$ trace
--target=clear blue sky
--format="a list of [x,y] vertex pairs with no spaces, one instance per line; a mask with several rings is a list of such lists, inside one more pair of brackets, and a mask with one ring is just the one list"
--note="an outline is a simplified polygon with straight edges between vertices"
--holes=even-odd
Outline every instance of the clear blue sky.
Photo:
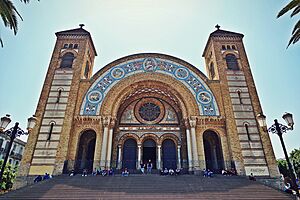
[[[279,10],[290,1],[286,0],[253,0],[249,1],[243,0],[212,1],[196,0],[65,0],[43,0],[39,2],[32,0],[30,4],[24,5],[17,0],[13,1],[24,19],[19,24],[19,31],[16,37],[0,23],[1,36],[5,43],[5,47],[0,49],[0,116],[10,113],[14,122],[19,120],[21,127],[25,128],[27,118],[35,112],[36,107],[56,39],[54,32],[70,29],[77,28],[79,23],[84,23],[87,30],[91,32],[98,54],[95,62],[94,73],[110,62],[123,56],[141,52],[155,52],[169,54],[185,60],[197,67],[204,72],[204,60],[201,56],[206,42],[210,33],[215,30],[214,26],[218,23],[222,29],[243,33],[245,46],[264,112],[270,126],[277,117],[282,122],[281,116],[286,111],[293,113],[295,121],[295,129],[284,136],[288,151],[300,147],[300,88],[300,68],[299,64],[300,52],[300,43],[285,49],[296,19],[291,20],[287,15],[277,21],[276,16]],[[282,150],[277,136],[271,136],[273,146],[277,157],[283,157]]]

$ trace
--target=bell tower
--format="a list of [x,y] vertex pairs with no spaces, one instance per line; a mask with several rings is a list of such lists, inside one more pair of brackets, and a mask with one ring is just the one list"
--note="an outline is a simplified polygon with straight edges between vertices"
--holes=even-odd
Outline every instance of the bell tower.
[[94,59],[97,54],[90,33],[83,28],[84,24],[80,24],[79,28],[58,32],[56,34],[56,42],[45,79],[36,111],[36,115],[38,120],[37,125],[29,136],[24,155],[19,172],[19,176],[35,175],[42,174],[46,172],[54,175],[62,173],[65,159],[67,155],[69,139],[71,134],[72,122],[76,104],[79,85],[83,82],[90,79],[94,63]]
[[208,40],[202,56],[205,58],[206,68],[209,79],[219,81],[221,95],[223,99],[225,112],[227,134],[230,145],[230,150],[231,158],[239,174],[249,175],[251,173],[260,176],[278,176],[278,170],[273,150],[268,133],[262,130],[259,126],[256,117],[262,110],[250,67],[243,42],[243,34],[233,32],[220,29],[220,25],[216,25],[216,30],[211,33]]

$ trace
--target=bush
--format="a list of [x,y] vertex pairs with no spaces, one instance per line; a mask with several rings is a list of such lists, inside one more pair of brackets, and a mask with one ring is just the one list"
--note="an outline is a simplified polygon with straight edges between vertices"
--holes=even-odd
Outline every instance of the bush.
[[[0,184],[1,190],[7,190],[11,188],[12,188],[14,180],[15,180],[16,176],[16,170],[17,172],[16,168],[12,167],[12,165],[8,163],[7,163],[5,168],[1,183]],[[3,160],[0,160],[0,169],[2,168]]]

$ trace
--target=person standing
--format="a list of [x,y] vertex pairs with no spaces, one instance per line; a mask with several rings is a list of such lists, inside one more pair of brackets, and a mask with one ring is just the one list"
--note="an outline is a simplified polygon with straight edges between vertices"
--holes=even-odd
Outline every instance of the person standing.
[[151,161],[150,159],[147,164],[147,173],[150,174],[151,174],[153,166],[152,162]]
[[143,162],[141,162],[140,167],[140,169],[143,175],[145,172],[145,164],[144,166]]

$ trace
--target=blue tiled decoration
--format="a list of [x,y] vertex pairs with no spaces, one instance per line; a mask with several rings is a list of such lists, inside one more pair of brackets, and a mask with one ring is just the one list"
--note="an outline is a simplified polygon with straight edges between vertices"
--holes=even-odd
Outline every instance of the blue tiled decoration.
[[81,107],[80,114],[83,115],[90,115],[92,116],[99,115],[100,109],[104,99],[109,90],[121,80],[126,77],[136,74],[141,73],[159,73],[163,74],[168,75],[176,79],[185,85],[195,97],[201,115],[214,116],[219,116],[219,111],[215,99],[210,89],[205,83],[197,74],[190,70],[186,67],[180,64],[170,60],[156,57],[147,57],[145,58],[139,58],[130,60],[117,65],[111,68],[102,74],[93,84],[89,89],[85,96]]

